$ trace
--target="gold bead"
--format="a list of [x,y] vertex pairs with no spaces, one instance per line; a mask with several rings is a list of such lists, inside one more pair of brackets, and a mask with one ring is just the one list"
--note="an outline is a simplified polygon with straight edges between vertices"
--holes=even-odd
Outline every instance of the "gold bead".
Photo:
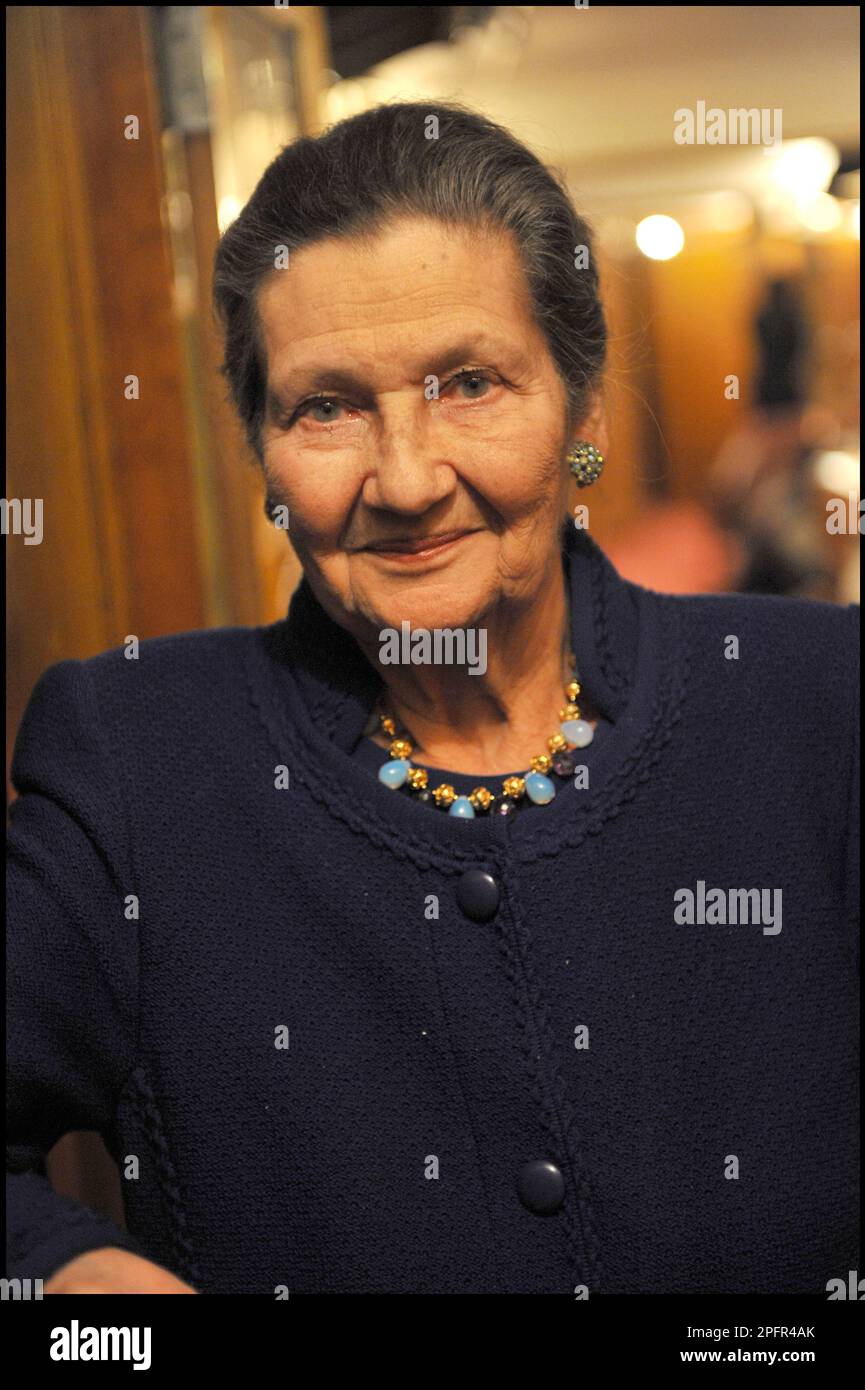
[[560,732],[548,737],[547,744],[550,753],[554,754],[567,748],[567,740]]
[[479,809],[484,811],[488,810],[493,800],[492,794],[486,787],[482,786],[473,790],[469,796],[469,800],[475,809]]
[[407,780],[410,787],[416,790],[422,790],[426,788],[428,781],[428,773],[425,768],[413,767],[408,770]]
[[581,692],[581,687],[579,682],[575,680],[571,680],[565,687],[565,692],[569,700],[576,700]]
[[532,756],[530,761],[530,765],[533,771],[544,774],[548,773],[552,765],[552,759],[547,753]]
[[394,739],[389,746],[389,750],[391,758],[396,759],[406,759],[410,758],[413,750],[413,746],[408,740],[400,739]]
[[521,777],[510,777],[503,780],[503,795],[511,799],[517,800],[523,796],[525,791],[525,780]]
[[559,717],[562,721],[580,718],[580,710],[576,703],[572,702],[559,709]]
[[395,736],[396,732],[396,728],[394,720],[390,717],[382,715],[380,718],[382,727],[384,733],[391,737]]
[[453,787],[449,784],[440,784],[433,792],[433,796],[436,802],[437,806],[450,806],[456,798],[456,794]]

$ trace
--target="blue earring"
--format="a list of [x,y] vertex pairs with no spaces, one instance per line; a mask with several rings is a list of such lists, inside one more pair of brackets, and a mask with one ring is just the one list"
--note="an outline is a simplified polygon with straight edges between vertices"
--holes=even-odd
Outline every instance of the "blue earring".
[[575,479],[578,487],[582,488],[591,485],[599,478],[603,470],[605,461],[603,456],[589,441],[576,441],[569,451],[567,457],[569,468]]

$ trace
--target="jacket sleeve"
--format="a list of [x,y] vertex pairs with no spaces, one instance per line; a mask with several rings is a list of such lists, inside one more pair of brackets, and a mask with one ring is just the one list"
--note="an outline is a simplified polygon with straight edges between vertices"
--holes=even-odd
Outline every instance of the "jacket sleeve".
[[137,1030],[137,923],[124,916],[126,895],[133,893],[118,761],[103,742],[90,672],[85,662],[63,661],[48,668],[34,687],[16,740],[11,777],[18,796],[10,805],[7,860],[7,1278],[47,1278],[78,1254],[108,1244],[145,1254],[136,1241],[102,1214],[53,1190],[46,1175],[45,1157],[58,1139],[72,1129],[111,1134],[117,1099],[134,1061]]

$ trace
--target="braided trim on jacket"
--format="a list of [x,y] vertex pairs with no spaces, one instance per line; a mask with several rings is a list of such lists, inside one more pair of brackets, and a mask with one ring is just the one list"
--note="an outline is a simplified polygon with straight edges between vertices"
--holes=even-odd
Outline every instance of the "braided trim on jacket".
[[[537,1105],[555,1153],[571,1176],[561,1214],[566,1233],[574,1284],[588,1284],[590,1294],[600,1291],[600,1247],[594,1223],[589,1186],[581,1157],[568,1143],[569,1126],[565,1121],[566,1098],[561,1070],[556,1062],[550,1027],[550,1010],[532,963],[527,930],[518,909],[517,889],[511,867],[504,865],[503,878],[507,893],[507,908],[515,927],[514,939],[502,928],[497,933],[507,977],[511,985],[513,1003],[521,1023],[525,1041],[524,1057],[531,1082],[533,1100]],[[543,1069],[546,1060],[552,1087],[546,1084]],[[579,1224],[578,1228],[572,1207],[574,1199]],[[537,1034],[537,1039],[532,1037],[532,1024]],[[586,1260],[579,1258],[582,1249]]]
[[158,1105],[143,1068],[139,1067],[130,1076],[128,1085],[130,1101],[138,1111],[155,1160],[155,1171],[168,1220],[172,1260],[172,1271],[200,1292],[202,1281],[187,1231],[185,1203],[170,1154]]

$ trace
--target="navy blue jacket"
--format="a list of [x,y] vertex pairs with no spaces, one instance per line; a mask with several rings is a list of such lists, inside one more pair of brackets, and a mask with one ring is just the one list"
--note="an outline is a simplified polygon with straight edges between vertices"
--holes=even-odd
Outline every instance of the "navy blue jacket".
[[[386,788],[353,756],[380,679],[302,581],[285,620],[266,627],[203,631],[148,640],[133,661],[120,650],[52,665],[35,686],[16,744],[9,866],[8,1276],[47,1277],[75,1253],[119,1243],[164,1264],[204,1293],[360,1292],[815,1293],[859,1264],[857,1237],[858,608],[771,597],[661,595],[622,580],[588,534],[565,529],[562,554],[571,592],[573,644],[584,685],[612,726],[593,757],[588,789],[565,783],[552,804],[505,819],[458,820]],[[128,1236],[96,1212],[51,1192],[43,1155],[70,1129],[99,1130],[121,1170]],[[735,891],[756,889],[783,908],[773,927],[743,911]],[[682,921],[682,890],[694,894],[696,920]]]

